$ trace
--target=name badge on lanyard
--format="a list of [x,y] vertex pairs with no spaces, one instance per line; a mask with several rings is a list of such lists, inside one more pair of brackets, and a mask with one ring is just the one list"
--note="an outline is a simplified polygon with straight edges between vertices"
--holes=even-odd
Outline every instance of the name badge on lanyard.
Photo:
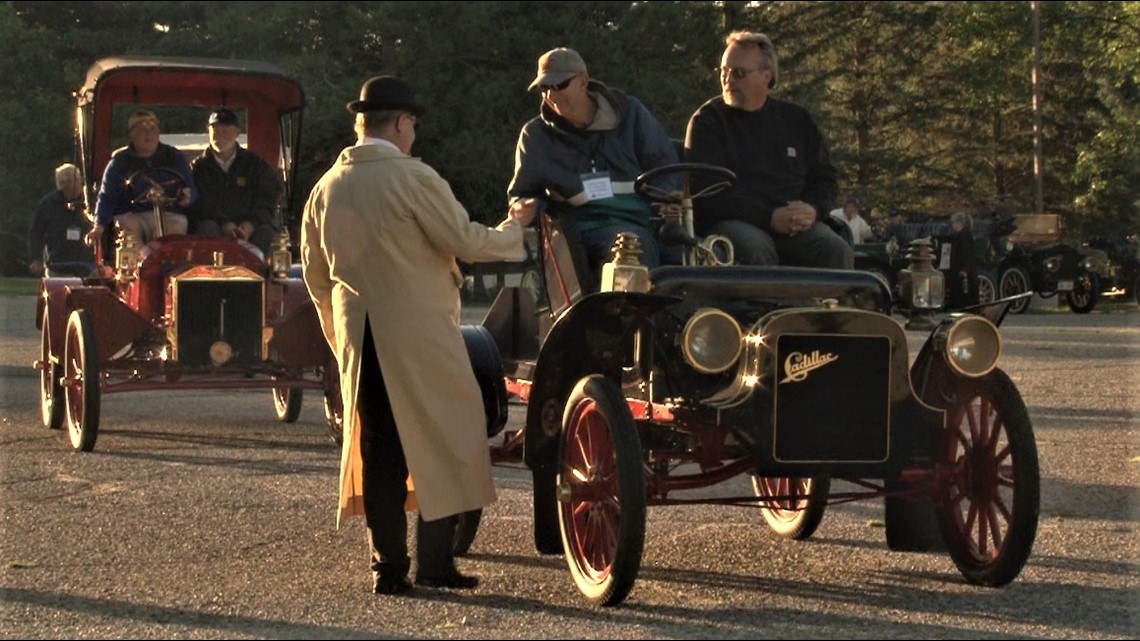
[[73,226],[66,229],[66,240],[71,241],[76,241],[80,240],[81,234],[81,230],[77,227]]
[[593,172],[595,173],[582,174],[581,178],[586,196],[588,201],[596,200],[613,197],[613,187],[608,172]]

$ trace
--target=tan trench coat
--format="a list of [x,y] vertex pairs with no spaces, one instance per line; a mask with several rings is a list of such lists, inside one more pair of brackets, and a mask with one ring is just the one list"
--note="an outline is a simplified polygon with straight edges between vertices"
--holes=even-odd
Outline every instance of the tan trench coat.
[[367,144],[347,148],[311,191],[302,217],[301,248],[304,280],[315,303],[325,336],[337,357],[345,414],[337,526],[347,517],[363,514],[359,435],[356,401],[366,316],[370,325],[421,515],[429,520],[484,507],[495,500],[482,399],[459,327],[462,277],[455,258],[470,262],[522,259],[524,230],[510,217],[494,229],[472,221],[447,184],[431,167],[386,145]]

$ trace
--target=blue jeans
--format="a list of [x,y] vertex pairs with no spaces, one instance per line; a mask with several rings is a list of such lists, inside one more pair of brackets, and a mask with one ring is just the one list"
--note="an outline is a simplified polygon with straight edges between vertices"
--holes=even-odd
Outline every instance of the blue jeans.
[[706,235],[717,234],[725,236],[732,242],[736,263],[744,265],[781,265],[843,269],[854,269],[854,252],[851,246],[838,234],[825,224],[817,221],[806,231],[793,236],[769,233],[752,224],[738,220],[723,220],[708,228]]

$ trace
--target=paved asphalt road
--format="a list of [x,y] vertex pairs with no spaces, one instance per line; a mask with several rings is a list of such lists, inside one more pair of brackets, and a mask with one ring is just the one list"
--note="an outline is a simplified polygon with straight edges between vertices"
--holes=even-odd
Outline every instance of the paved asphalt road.
[[[1027,314],[1006,319],[1003,366],[1021,390],[1034,424],[1042,470],[1042,510],[1034,552],[1017,580],[1001,590],[967,585],[946,554],[891,553],[884,542],[881,501],[831,506],[816,535],[806,543],[778,539],[752,509],[705,505],[650,508],[642,570],[630,596],[619,608],[593,608],[577,592],[562,558],[535,554],[531,536],[529,472],[496,467],[499,501],[486,511],[476,542],[460,567],[484,579],[473,592],[419,590],[406,598],[372,596],[361,521],[334,528],[335,488],[339,454],[325,434],[321,404],[309,396],[297,424],[275,423],[269,392],[132,393],[104,396],[100,437],[94,453],[71,452],[64,433],[39,427],[37,379],[29,364],[39,351],[30,296],[0,299],[0,638],[364,639],[369,638],[718,638],[940,639],[945,638],[1136,639],[1140,632],[1140,314],[1134,306],[1103,305],[1089,315],[1074,315],[1042,300]],[[721,492],[748,493],[743,480],[726,483]],[[467,319],[476,323],[482,310],[471,309]]]

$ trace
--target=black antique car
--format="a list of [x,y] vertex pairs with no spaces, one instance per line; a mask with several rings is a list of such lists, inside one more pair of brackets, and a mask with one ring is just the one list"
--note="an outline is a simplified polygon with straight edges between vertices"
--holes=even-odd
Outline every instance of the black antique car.
[[[145,242],[120,229],[111,247],[98,247],[95,272],[81,277],[43,277],[34,322],[41,331],[41,357],[34,363],[40,375],[42,423],[53,430],[67,423],[71,447],[83,451],[93,450],[101,421],[101,395],[128,391],[203,389],[264,389],[278,420],[289,423],[298,419],[304,389],[323,394],[330,428],[336,417],[338,376],[282,221],[282,231],[268,257],[247,241],[233,237],[165,234],[160,223],[155,239]],[[76,162],[84,176],[86,212],[93,212],[98,183],[115,147],[124,141],[127,112],[140,107],[157,111],[171,127],[181,123],[200,132],[209,111],[223,105],[244,116],[249,148],[278,168],[284,188],[278,216],[282,219],[294,195],[295,173],[293,158],[299,143],[304,94],[300,86],[276,65],[255,61],[146,57],[111,57],[94,62],[76,93]],[[184,178],[173,170],[156,169],[135,174],[126,183],[133,199],[159,213],[173,205]]]
[[[911,241],[921,238],[928,239],[938,267],[946,279],[950,277],[948,271],[950,240],[954,234],[948,218],[917,215],[907,221],[888,227],[884,226],[880,233],[880,240],[855,245],[855,268],[878,274],[887,281],[894,292],[897,287],[898,273],[911,265],[907,255]],[[1008,236],[1014,228],[1012,216],[980,216],[974,219],[975,252],[978,269],[978,298],[980,303],[992,302],[996,298],[1002,259],[1010,250]]]
[[1140,307],[1140,240],[1136,234],[1116,234],[1118,235],[1091,236],[1083,249],[1089,269],[1098,275],[1100,289],[1099,293],[1102,298],[1116,299],[1121,298],[1133,300]]
[[[534,539],[538,552],[563,555],[577,587],[592,604],[616,605],[630,593],[641,567],[648,506],[701,503],[759,507],[772,530],[793,540],[811,537],[830,504],[863,499],[884,501],[886,544],[892,550],[946,550],[968,582],[997,587],[1016,579],[1031,552],[1038,522],[1040,479],[1032,421],[1013,381],[997,366],[1002,342],[997,326],[1015,298],[949,315],[940,313],[941,275],[935,270],[914,272],[904,287],[912,321],[926,318],[930,334],[916,355],[910,353],[906,328],[890,314],[893,294],[878,276],[861,271],[727,265],[712,259],[708,240],[692,237],[692,200],[730,185],[735,176],[723,168],[684,163],[652,170],[636,181],[638,192],[679,213],[677,237],[687,246],[685,264],[648,270],[639,263],[636,238],[621,237],[598,282],[583,281],[572,259],[574,238],[553,216],[541,215],[538,260],[543,283],[539,301],[525,287],[504,287],[481,324],[463,328],[487,407],[492,460],[496,465],[528,469],[533,477]],[[651,180],[668,172],[712,174],[714,186],[678,197],[653,188]],[[751,479],[751,494],[694,499],[676,496],[686,490],[709,488],[741,475]],[[521,429],[505,429],[507,400],[525,405],[525,421]],[[469,545],[479,518],[464,518],[459,538]]]
[[[1008,251],[1000,257],[998,291],[999,296],[1011,297],[1028,291],[1046,299],[1063,294],[1070,308],[1075,313],[1087,313],[1093,309],[1099,297],[1100,285],[1095,263],[1076,247],[1063,241],[1061,217],[1055,214],[1025,214],[1014,217],[1014,231],[1009,235]],[[1011,306],[1011,313],[1022,313],[1028,310],[1030,301],[1027,297]]]

